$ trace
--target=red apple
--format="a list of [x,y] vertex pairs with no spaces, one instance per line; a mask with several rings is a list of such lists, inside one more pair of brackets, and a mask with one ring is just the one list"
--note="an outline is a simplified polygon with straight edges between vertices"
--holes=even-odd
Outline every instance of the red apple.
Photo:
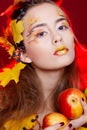
[[81,104],[81,98],[85,99],[83,100],[86,101],[86,99],[85,94],[78,89],[74,88],[70,88],[68,89],[67,89],[60,93],[59,97],[58,95],[58,100],[57,101],[60,112],[64,115],[69,119],[75,119],[79,117],[80,117],[83,112],[83,108]]
[[64,124],[60,129],[64,128],[67,123],[68,125],[68,119],[63,115],[59,113],[55,112],[51,113],[50,113],[45,116],[43,120],[43,124],[42,128],[45,128],[53,125],[57,123],[64,122]]

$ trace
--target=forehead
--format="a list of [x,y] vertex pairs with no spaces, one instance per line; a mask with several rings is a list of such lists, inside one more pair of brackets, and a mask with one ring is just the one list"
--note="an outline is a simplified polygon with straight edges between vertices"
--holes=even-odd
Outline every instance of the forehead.
[[49,20],[57,16],[62,16],[66,17],[64,12],[60,9],[61,8],[57,6],[57,5],[49,3],[43,3],[38,5],[37,5],[29,9],[23,19],[26,20],[30,19],[28,18],[34,18],[32,19],[36,18],[41,20],[42,19],[46,19],[44,20],[48,19]]

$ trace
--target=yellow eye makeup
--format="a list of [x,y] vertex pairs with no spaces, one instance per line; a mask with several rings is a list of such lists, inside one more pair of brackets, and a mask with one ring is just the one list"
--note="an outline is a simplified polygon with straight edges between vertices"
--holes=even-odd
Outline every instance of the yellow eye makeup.
[[36,22],[39,20],[33,17],[31,17],[27,19],[28,25],[29,27],[36,23]]
[[61,9],[59,8],[58,7],[57,13],[60,17],[61,16],[65,17],[65,15]]
[[36,33],[34,32],[30,34],[28,38],[28,40],[29,38],[28,43],[30,43],[34,41],[35,41],[36,37]]
[[69,21],[64,21],[63,20],[62,25],[64,25],[68,27],[70,27],[69,23],[67,22]]
[[44,31],[41,29],[33,31],[29,34],[29,38],[28,43],[30,43],[36,41],[36,38],[39,37],[39,34]]

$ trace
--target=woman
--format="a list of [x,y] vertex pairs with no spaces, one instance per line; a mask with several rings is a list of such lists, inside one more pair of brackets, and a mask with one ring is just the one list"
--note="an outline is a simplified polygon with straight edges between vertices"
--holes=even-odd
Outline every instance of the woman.
[[[29,2],[27,1],[18,3],[17,5],[14,5],[14,10],[15,11],[11,10],[10,15],[11,17],[9,26],[6,32],[7,32],[5,36],[13,45],[11,45],[11,51],[14,44],[15,50],[13,47],[13,54],[10,50],[9,54],[12,55],[9,60],[16,59],[21,70],[20,76],[16,77],[20,79],[15,80],[15,76],[10,78],[9,82],[3,83],[1,79],[1,86],[4,86],[4,88],[1,88],[0,94],[1,98],[0,107],[1,108],[0,113],[0,123],[1,127],[7,130],[12,130],[16,129],[21,130],[33,129],[35,130],[42,129],[42,124],[44,116],[51,112],[58,111],[57,105],[57,98],[59,93],[64,90],[70,87],[75,87],[79,88],[79,84],[80,84],[77,72],[76,71],[75,56],[76,54],[75,49],[78,44],[79,43],[75,43],[76,39],[71,28],[69,20],[66,15],[61,8],[51,1],[45,0],[47,1],[35,1]],[[87,104],[82,100],[81,100],[84,110],[84,114],[79,118],[75,120],[70,121],[70,123],[63,130],[69,130],[74,129],[86,123],[87,119]],[[55,130],[60,128],[64,123],[60,123],[43,130]],[[24,125],[28,120],[29,124]],[[19,65],[20,61],[24,62]],[[39,129],[37,124],[38,121]],[[38,119],[36,118],[38,114]],[[34,119],[31,121],[32,117]],[[16,63],[15,67],[18,64]],[[11,66],[10,68],[14,67],[9,65]],[[6,50],[9,51],[9,49]],[[19,68],[15,69],[16,70]]]

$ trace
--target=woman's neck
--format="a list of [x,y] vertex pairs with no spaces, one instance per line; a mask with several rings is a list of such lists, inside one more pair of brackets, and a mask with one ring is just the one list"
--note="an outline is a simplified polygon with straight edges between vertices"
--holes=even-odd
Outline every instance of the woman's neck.
[[[42,126],[42,124],[44,116],[54,111],[53,102],[53,97],[52,99],[54,91],[57,86],[58,82],[64,71],[64,69],[54,71],[50,71],[46,70],[35,69],[38,76],[41,82],[41,86],[43,91],[43,94],[44,98],[42,107],[39,109],[37,113],[39,117],[38,120],[41,126]],[[37,128],[38,126],[38,124],[35,129],[35,130],[39,129]]]
[[64,71],[64,69],[54,70],[53,71],[45,70],[36,69],[36,72],[41,82],[42,87],[44,96],[46,99],[49,95],[56,87],[60,78]]

